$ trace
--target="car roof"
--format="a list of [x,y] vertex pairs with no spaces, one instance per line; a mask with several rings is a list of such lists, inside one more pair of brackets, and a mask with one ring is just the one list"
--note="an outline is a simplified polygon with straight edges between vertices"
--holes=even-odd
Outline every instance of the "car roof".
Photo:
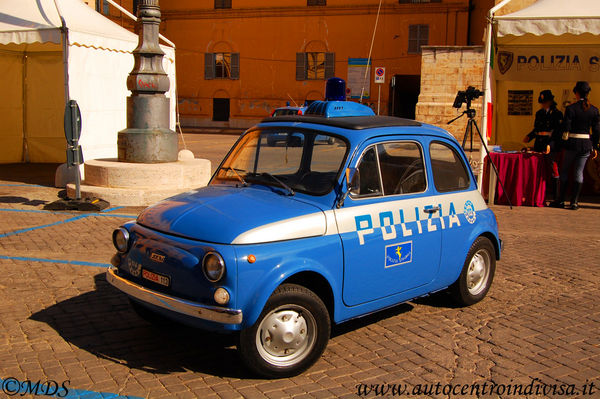
[[329,117],[307,115],[303,116],[299,115],[283,115],[264,119],[261,123],[280,122],[297,122],[317,124],[338,127],[353,130],[361,130],[373,128],[395,127],[418,126],[422,126],[421,123],[413,120],[388,116],[360,116],[338,117]]
[[316,129],[335,134],[339,134],[348,138],[353,145],[373,137],[397,135],[423,135],[434,136],[447,139],[459,145],[455,137],[442,128],[408,119],[388,116],[359,116],[337,117],[328,117],[309,115],[286,115],[266,118],[259,123],[258,128],[281,127],[291,127],[315,130]]

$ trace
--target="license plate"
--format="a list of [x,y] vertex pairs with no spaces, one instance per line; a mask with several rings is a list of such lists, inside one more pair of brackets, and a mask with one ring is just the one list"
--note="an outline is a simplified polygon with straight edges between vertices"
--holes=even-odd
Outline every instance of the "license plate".
[[143,278],[158,284],[168,287],[170,284],[170,277],[159,274],[143,269],[142,272],[142,276]]

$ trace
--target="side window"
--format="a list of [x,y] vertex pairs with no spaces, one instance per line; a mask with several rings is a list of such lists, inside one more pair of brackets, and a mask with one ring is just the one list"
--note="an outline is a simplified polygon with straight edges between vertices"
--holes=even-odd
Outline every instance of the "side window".
[[426,190],[426,185],[425,172],[422,153],[420,146],[414,142],[394,142],[390,143],[377,144],[377,149],[385,195],[391,195],[415,193],[419,193]]
[[367,197],[374,196],[378,196],[382,194],[379,172],[377,161],[377,155],[375,151],[375,147],[370,147],[363,155],[358,166],[359,178],[359,189],[352,193],[353,196]]
[[434,181],[437,191],[442,192],[457,191],[467,189],[470,185],[470,181],[469,174],[465,165],[458,153],[448,145],[438,142],[433,142],[430,146],[430,154]]

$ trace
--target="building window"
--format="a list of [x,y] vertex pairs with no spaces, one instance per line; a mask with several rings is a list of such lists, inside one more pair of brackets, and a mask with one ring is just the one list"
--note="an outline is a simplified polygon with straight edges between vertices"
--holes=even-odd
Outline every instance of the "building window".
[[232,0],[214,0],[214,8],[217,9],[231,9],[232,7]]
[[408,53],[421,53],[421,47],[428,45],[429,33],[429,25],[409,25],[409,34]]
[[297,53],[296,62],[296,80],[324,80],[333,77],[335,72],[335,53],[325,52],[306,52],[302,53]]
[[307,6],[325,6],[326,4],[326,0],[307,0]]
[[108,1],[104,0],[96,0],[96,11],[100,12],[105,15],[109,15],[110,13],[109,6],[110,8]]
[[413,4],[426,3],[440,3],[443,1],[441,0],[399,0],[399,3],[402,4],[415,3]]
[[209,80],[212,79],[239,79],[239,65],[240,61],[239,53],[205,53],[205,79]]

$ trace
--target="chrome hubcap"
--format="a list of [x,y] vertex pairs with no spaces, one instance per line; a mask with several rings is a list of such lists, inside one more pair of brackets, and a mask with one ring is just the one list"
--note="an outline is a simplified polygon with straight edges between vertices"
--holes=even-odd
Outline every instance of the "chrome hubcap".
[[311,313],[301,306],[297,305],[285,305],[272,310],[261,322],[257,331],[256,342],[258,351],[262,358],[271,364],[278,366],[287,366],[295,364],[304,359],[310,352],[315,342],[316,323],[314,318]]
[[467,287],[471,295],[479,295],[486,287],[490,269],[490,254],[485,250],[479,250],[473,256],[468,267],[467,274]]

